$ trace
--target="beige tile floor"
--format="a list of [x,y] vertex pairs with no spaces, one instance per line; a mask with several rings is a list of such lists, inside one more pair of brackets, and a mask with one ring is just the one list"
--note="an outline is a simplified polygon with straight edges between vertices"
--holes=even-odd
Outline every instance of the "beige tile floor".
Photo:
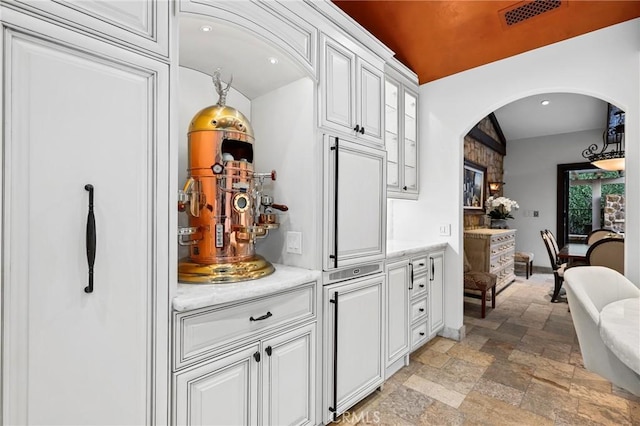
[[479,300],[465,298],[465,312],[466,338],[460,342],[437,337],[412,354],[410,364],[396,373],[378,390],[340,417],[335,424],[437,425],[640,425],[640,399],[584,368],[567,303],[550,303],[549,291],[553,286],[553,277],[549,274],[534,273],[527,281],[521,276],[497,297],[495,310],[488,309],[486,319],[481,319]]

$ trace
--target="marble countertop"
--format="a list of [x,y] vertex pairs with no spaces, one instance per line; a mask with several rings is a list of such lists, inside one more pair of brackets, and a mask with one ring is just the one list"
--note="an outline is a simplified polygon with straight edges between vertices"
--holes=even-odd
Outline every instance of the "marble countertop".
[[417,254],[421,252],[433,250],[440,250],[447,247],[447,243],[430,243],[411,241],[389,240],[387,242],[387,260],[391,260],[395,258],[399,258],[404,256]]
[[315,280],[320,280],[322,272],[278,264],[274,264],[275,272],[267,277],[254,280],[233,283],[217,284],[178,284],[176,294],[173,300],[173,310],[180,312],[235,301],[247,299],[268,294],[287,289]]

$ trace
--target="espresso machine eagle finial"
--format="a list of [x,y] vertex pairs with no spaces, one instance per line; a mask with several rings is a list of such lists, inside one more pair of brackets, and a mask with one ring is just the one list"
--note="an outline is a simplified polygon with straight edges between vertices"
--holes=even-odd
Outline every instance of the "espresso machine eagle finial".
[[178,196],[178,210],[187,214],[189,226],[178,228],[179,244],[189,247],[189,256],[180,260],[178,266],[178,281],[189,283],[221,283],[242,281],[260,278],[274,272],[274,266],[255,252],[256,239],[267,237],[269,230],[279,227],[276,214],[272,210],[288,211],[286,206],[273,203],[273,198],[263,193],[264,179],[276,180],[276,172],[258,173],[254,171],[253,162],[254,133],[250,123],[240,111],[226,105],[226,97],[233,79],[223,88],[219,68],[213,73],[212,80],[219,97],[218,104],[202,109],[194,116],[190,124],[188,134],[188,178]]

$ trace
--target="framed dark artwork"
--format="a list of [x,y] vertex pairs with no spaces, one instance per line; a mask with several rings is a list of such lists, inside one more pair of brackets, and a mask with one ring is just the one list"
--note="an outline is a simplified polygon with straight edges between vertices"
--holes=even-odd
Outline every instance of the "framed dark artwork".
[[484,212],[486,177],[486,167],[480,165],[467,160],[464,161],[463,178],[463,206],[465,210],[473,211],[475,213],[480,213]]

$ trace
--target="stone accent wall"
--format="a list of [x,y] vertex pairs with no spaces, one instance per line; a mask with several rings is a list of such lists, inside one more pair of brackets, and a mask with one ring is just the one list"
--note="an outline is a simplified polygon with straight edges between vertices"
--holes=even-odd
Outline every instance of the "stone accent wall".
[[621,195],[610,194],[606,196],[604,212],[604,223],[602,228],[611,229],[617,232],[625,233],[625,197]]
[[[468,135],[464,139],[464,158],[475,163],[483,166],[487,168],[486,177],[487,186],[485,190],[486,197],[489,197],[488,182],[503,182],[503,156],[497,152],[489,148]],[[465,212],[464,217],[464,229],[485,228],[490,226],[482,214],[474,214]],[[492,136],[495,140],[499,140],[497,132],[489,118],[487,116],[476,125],[488,135]],[[502,195],[502,189],[495,195],[499,196]]]

